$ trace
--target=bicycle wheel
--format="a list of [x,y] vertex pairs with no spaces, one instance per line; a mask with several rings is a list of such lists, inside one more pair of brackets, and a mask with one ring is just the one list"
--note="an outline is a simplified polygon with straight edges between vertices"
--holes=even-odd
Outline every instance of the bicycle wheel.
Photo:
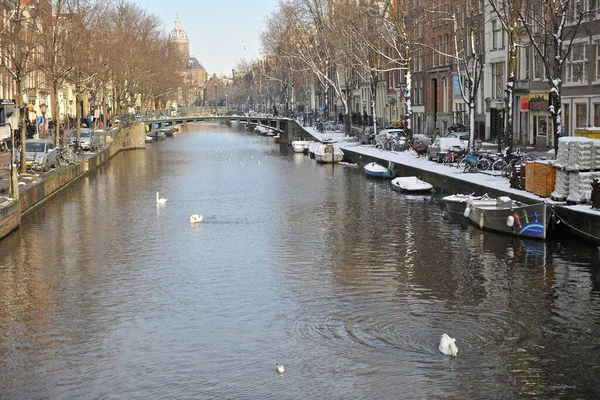
[[483,158],[477,161],[476,167],[477,171],[484,172],[482,171],[487,171],[491,168],[491,164],[489,160],[485,158]]
[[375,146],[375,148],[381,151],[385,150],[384,149],[384,147],[383,143],[377,143]]
[[498,172],[503,171],[506,167],[507,163],[502,159],[498,159],[492,164],[491,169],[493,171]]
[[32,162],[30,167],[33,172],[37,172],[38,173],[43,171],[44,170],[44,166],[40,163],[36,162]]
[[443,165],[445,166],[450,165],[454,162],[453,157],[451,153],[447,153],[444,157],[443,161]]
[[463,169],[464,171],[467,161],[466,156],[461,156],[457,162],[457,168],[459,169]]

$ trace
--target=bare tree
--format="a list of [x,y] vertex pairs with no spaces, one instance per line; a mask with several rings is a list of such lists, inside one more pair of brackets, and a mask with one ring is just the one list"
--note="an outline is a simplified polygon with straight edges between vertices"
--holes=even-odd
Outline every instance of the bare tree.
[[545,70],[545,78],[549,85],[549,110],[553,125],[553,143],[556,154],[558,150],[558,139],[562,134],[563,125],[561,100],[563,69],[566,61],[570,57],[574,42],[582,24],[590,12],[596,12],[580,8],[583,3],[572,0],[525,0],[520,8],[514,8],[518,15],[531,46],[540,58]]
[[293,60],[290,64],[302,71],[309,71],[314,75],[321,92],[324,96],[325,112],[328,118],[330,109],[330,88],[341,102],[346,116],[349,115],[348,99],[351,77],[348,66],[350,62],[339,43],[343,43],[343,32],[337,29],[336,16],[344,16],[342,12],[338,11],[342,4],[336,4],[323,0],[291,0],[280,3],[277,13],[273,18],[279,24],[270,24],[266,34],[263,38],[263,46],[266,52],[280,57]]
[[[0,66],[8,72],[15,82],[18,94],[17,105],[21,106],[23,96],[26,90],[25,81],[30,74],[35,71],[37,67],[34,59],[40,52],[40,46],[36,41],[40,27],[38,23],[38,8],[31,6],[28,2],[7,0],[0,3],[0,15],[4,16],[4,20],[0,28]],[[19,173],[26,173],[26,165],[25,161],[26,155],[25,145],[26,139],[26,113],[22,112],[20,116],[20,137],[21,147]]]
[[504,121],[505,125],[503,134],[498,142],[498,151],[507,146],[512,149],[513,145],[514,127],[513,121],[515,97],[514,87],[516,79],[517,67],[517,60],[519,45],[519,35],[521,26],[519,18],[518,10],[522,9],[523,0],[488,0],[491,6],[495,15],[497,16],[508,36],[508,70],[507,72],[508,76],[505,91],[505,116]]
[[484,59],[484,44],[480,37],[483,30],[483,11],[479,6],[479,2],[475,0],[455,0],[446,4],[438,4],[426,10],[434,19],[450,22],[453,38],[453,46],[446,51],[423,42],[421,46],[430,48],[433,53],[453,59],[458,78],[461,98],[466,103],[468,110],[469,130],[469,148],[473,147],[475,135],[475,111],[483,73]]
[[55,124],[54,138],[54,142],[58,144],[61,136],[61,126],[59,119],[59,109],[58,94],[66,80],[72,69],[72,64],[68,62],[68,58],[66,55],[67,44],[77,32],[69,28],[69,23],[70,19],[67,10],[67,0],[52,0],[44,7],[40,8],[42,29],[38,38],[42,46],[43,56],[37,59],[37,68],[44,72],[51,85],[51,107]]

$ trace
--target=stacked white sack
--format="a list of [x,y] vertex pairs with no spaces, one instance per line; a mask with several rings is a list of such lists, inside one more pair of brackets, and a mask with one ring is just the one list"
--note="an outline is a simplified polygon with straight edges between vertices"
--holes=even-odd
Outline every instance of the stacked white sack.
[[593,139],[593,159],[594,161],[592,169],[595,170],[600,170],[600,139]]
[[596,178],[596,172],[581,172],[577,173],[569,173],[569,192],[567,198],[568,202],[580,203],[584,203],[589,202],[591,194],[591,184],[595,176]]
[[563,168],[567,165],[569,157],[569,141],[574,137],[560,137],[558,141],[558,149],[556,159],[554,163],[553,163],[555,167],[559,168]]
[[554,189],[551,195],[552,199],[559,201],[565,201],[569,193],[569,176],[567,172],[557,169],[556,172],[555,184]]
[[592,170],[593,166],[593,140],[585,137],[573,137],[569,142],[569,152],[567,164],[565,168],[570,171]]

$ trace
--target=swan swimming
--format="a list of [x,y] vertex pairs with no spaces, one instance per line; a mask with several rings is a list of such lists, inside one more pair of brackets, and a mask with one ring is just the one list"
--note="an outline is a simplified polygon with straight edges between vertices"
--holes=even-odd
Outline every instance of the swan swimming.
[[202,215],[198,214],[192,214],[190,217],[190,223],[198,223],[202,222],[203,219]]
[[447,334],[444,333],[441,338],[440,344],[439,347],[439,351],[445,355],[457,356],[458,350],[457,346],[455,344],[455,340],[454,338],[450,338]]
[[159,192],[157,192],[156,195],[156,203],[159,204],[163,204],[167,202],[167,199],[165,198],[160,198],[159,196]]
[[279,374],[283,374],[285,371],[285,370],[284,366],[280,364],[276,364],[276,370]]

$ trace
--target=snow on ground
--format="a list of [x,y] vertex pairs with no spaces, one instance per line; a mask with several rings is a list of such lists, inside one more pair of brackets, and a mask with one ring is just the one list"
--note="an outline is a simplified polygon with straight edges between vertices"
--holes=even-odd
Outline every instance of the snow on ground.
[[[304,127],[304,129],[318,141],[333,141],[337,143],[342,150],[348,149],[354,152],[373,157],[393,163],[406,165],[472,183],[524,197],[532,200],[532,202],[541,202],[545,201],[549,204],[567,206],[566,202],[555,201],[548,198],[543,198],[527,191],[511,188],[508,179],[491,174],[481,173],[463,173],[461,169],[445,166],[440,163],[429,161],[424,157],[418,158],[416,152],[412,151],[399,152],[383,151],[377,149],[371,145],[363,145],[359,144],[356,137],[345,137],[343,132],[327,132],[321,133],[312,127]],[[581,212],[600,216],[600,210],[593,210],[589,204],[583,204],[579,205],[568,205],[569,208]],[[493,146],[493,144],[484,144],[487,146]],[[551,150],[552,154],[555,152]]]

